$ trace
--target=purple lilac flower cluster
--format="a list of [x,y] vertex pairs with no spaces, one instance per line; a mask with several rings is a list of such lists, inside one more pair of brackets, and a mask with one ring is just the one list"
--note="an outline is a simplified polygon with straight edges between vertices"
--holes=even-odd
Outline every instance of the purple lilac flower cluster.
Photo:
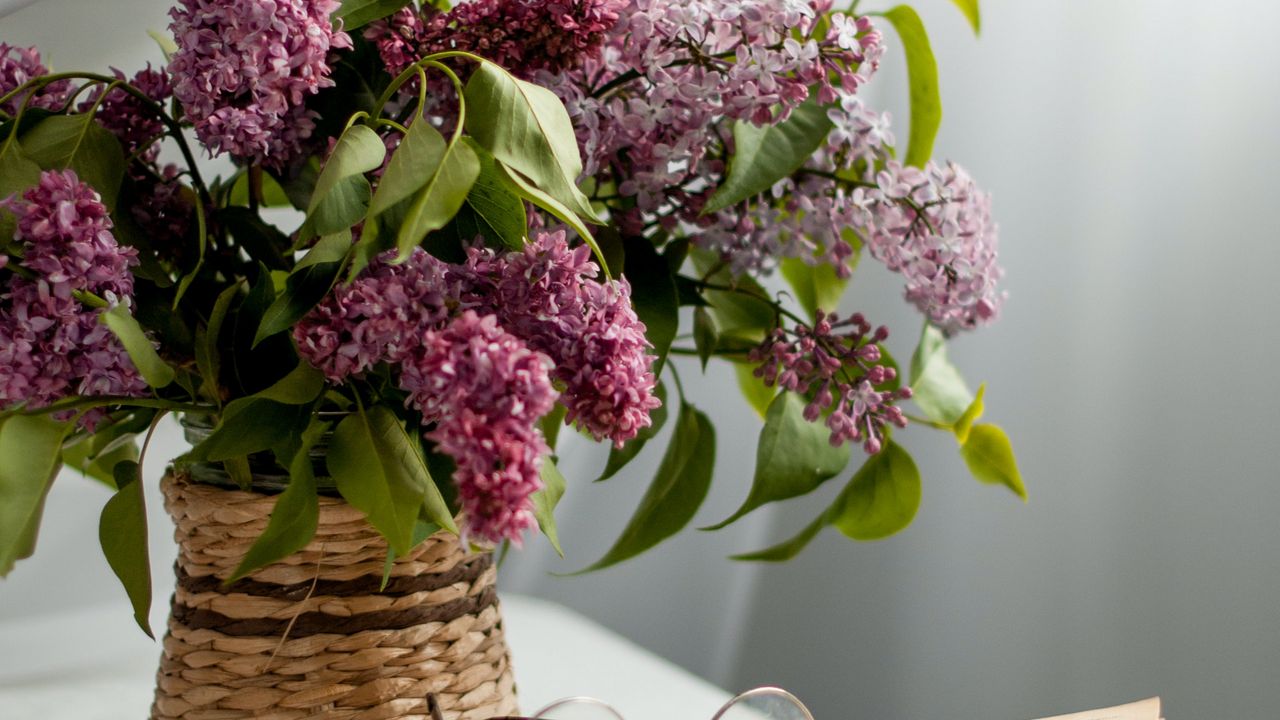
[[[42,64],[39,52],[35,47],[19,47],[0,42],[0,96],[7,95],[32,79],[49,73],[48,68]],[[27,106],[51,110],[60,110],[70,97],[73,87],[69,80],[61,80],[44,86],[30,97]],[[22,105],[25,95],[18,95],[0,104],[0,110],[12,116],[16,114]]]
[[[117,245],[108,214],[97,193],[70,171],[48,171],[23,197],[2,203],[18,217],[16,237],[22,244],[21,267],[27,272],[9,274],[0,297],[0,409],[22,404],[40,408],[66,396],[143,395],[147,388],[119,342],[100,320],[102,310],[85,307],[74,295],[79,290],[103,297],[110,304],[130,304],[134,284],[130,269],[137,263],[135,250]],[[81,422],[91,428],[99,416],[86,415]]]
[[568,410],[566,420],[576,424],[598,440],[609,438],[619,448],[650,423],[650,412],[661,404],[654,394],[656,382],[644,326],[632,309],[629,283],[624,279],[611,283],[594,280],[600,272],[585,244],[570,249],[563,230],[539,235],[521,251],[499,256],[488,250],[471,250],[467,265],[474,275],[476,303],[497,315],[504,326],[555,362],[554,378],[565,388],[561,400]]
[[459,466],[454,478],[468,512],[468,529],[480,538],[517,540],[531,518],[528,497],[540,487],[539,463],[548,450],[536,423],[558,399],[552,379],[561,385],[568,419],[598,438],[610,438],[619,446],[651,423],[649,412],[659,405],[644,328],[631,305],[628,284],[595,281],[598,270],[587,247],[570,248],[562,231],[537,235],[522,251],[502,254],[473,248],[465,265],[448,265],[417,248],[404,263],[393,264],[394,252],[381,257],[354,282],[336,289],[293,329],[299,354],[337,384],[387,362],[399,367],[398,385],[409,394],[409,404],[436,426],[427,433]]
[[410,394],[409,403],[423,414],[424,422],[435,424],[425,435],[456,462],[454,477],[468,532],[493,543],[507,538],[519,546],[523,532],[535,526],[531,496],[541,488],[540,466],[549,450],[538,427],[538,420],[552,409],[557,397],[548,373],[549,359],[500,326],[496,317],[467,310],[439,330],[429,331],[418,346],[404,359],[399,383]]
[[374,41],[389,72],[394,76],[427,55],[448,50],[463,50],[480,55],[525,76],[540,70],[559,72],[577,66],[583,58],[595,54],[603,44],[606,33],[616,25],[627,0],[473,0],[459,3],[446,13],[426,7],[422,16],[411,7],[402,9],[387,19],[373,24],[366,32],[366,37]]
[[813,423],[827,413],[826,425],[831,430],[830,441],[834,447],[848,441],[860,442],[869,455],[882,449],[886,425],[905,427],[908,422],[895,401],[911,397],[911,389],[881,390],[876,389],[896,378],[896,371],[883,363],[879,344],[888,337],[888,329],[882,326],[874,330],[860,313],[843,320],[819,310],[812,327],[799,324],[789,333],[781,327],[775,329],[748,357],[761,364],[754,372],[767,385],[811,397],[804,410],[804,418]]
[[[97,106],[95,119],[119,139],[126,155],[131,155],[147,143],[151,143],[139,156],[145,162],[154,162],[159,153],[159,145],[154,142],[165,129],[162,119],[155,113],[151,111],[135,96],[121,89],[117,88],[108,92],[105,98],[101,98],[101,91],[97,92],[79,106],[80,112],[86,112]],[[171,97],[172,91],[168,77],[163,71],[153,69],[149,66],[135,74],[129,83],[157,103],[162,103]],[[112,68],[114,76],[123,81],[126,76],[118,69]]]
[[338,0],[183,0],[171,12],[171,28],[179,48],[168,68],[174,80],[173,95],[181,102],[202,143],[213,153],[227,152],[240,159],[280,167],[290,163],[314,129],[314,114],[303,105],[307,96],[331,86],[329,56],[332,50],[352,47],[349,36],[334,29],[330,15],[340,6]]
[[850,199],[859,212],[855,222],[873,256],[906,278],[906,298],[948,335],[987,324],[997,317],[1005,295],[995,287],[1003,272],[997,262],[997,228],[990,216],[990,195],[980,190],[962,168],[951,162],[943,167],[931,162],[925,168],[905,167],[892,160],[877,175],[875,188],[857,188]]

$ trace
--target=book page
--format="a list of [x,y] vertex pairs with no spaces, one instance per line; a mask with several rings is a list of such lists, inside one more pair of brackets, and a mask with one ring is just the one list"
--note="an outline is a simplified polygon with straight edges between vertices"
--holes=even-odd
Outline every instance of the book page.
[[1162,720],[1160,702],[1159,697],[1155,697],[1125,705],[1045,718],[1041,720]]

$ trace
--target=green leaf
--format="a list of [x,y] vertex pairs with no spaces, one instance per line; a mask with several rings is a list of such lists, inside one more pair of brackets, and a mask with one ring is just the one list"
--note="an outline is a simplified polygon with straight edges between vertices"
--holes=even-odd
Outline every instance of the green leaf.
[[510,186],[500,175],[493,155],[469,138],[464,136],[463,141],[469,145],[479,160],[480,172],[467,196],[465,208],[470,208],[469,221],[475,224],[470,236],[482,235],[489,246],[517,250],[523,247],[527,229],[527,217],[524,203],[518,195],[511,191]]
[[797,299],[811,320],[816,318],[816,309],[822,309],[830,313],[836,309],[846,287],[848,280],[837,275],[835,267],[831,264],[824,262],[817,265],[811,265],[798,258],[784,258],[779,265],[781,273],[795,293]]
[[757,446],[756,467],[752,487],[743,505],[730,518],[704,529],[713,530],[724,527],[765,504],[808,494],[844,469],[851,457],[848,443],[834,448],[830,443],[830,431],[821,420],[810,422],[804,418],[805,399],[795,393],[785,392],[778,395],[769,407]]
[[656,376],[660,373],[672,343],[678,331],[679,317],[678,295],[665,259],[661,257],[648,239],[641,237],[628,237],[623,239],[624,261],[623,274],[631,285],[633,302],[637,315],[646,327],[645,335],[653,346],[651,353],[656,359],[653,370]]
[[330,235],[350,228],[365,216],[372,193],[371,187],[364,174],[380,167],[386,155],[385,145],[376,132],[361,123],[347,129],[342,135],[316,181],[307,210],[307,219],[296,240],[301,241],[317,236]]
[[286,270],[289,266],[284,254],[290,250],[291,242],[278,228],[265,222],[256,211],[243,207],[227,207],[217,212],[217,218],[226,228],[240,247],[256,262],[260,262],[273,270]]
[[983,415],[985,408],[983,399],[985,392],[985,383],[980,385],[972,403],[954,424],[953,431],[959,444],[964,445],[967,441],[974,423]]
[[824,512],[794,537],[769,548],[759,551],[731,556],[732,560],[745,561],[783,562],[792,559],[802,551],[809,543],[828,523],[828,515]]
[[117,305],[101,315],[101,320],[120,340],[132,362],[148,385],[157,389],[165,387],[174,380],[175,372],[158,354],[151,340],[125,306]]
[[333,15],[334,20],[340,20],[342,29],[349,32],[377,20],[387,17],[409,4],[410,0],[343,0],[340,7]]
[[147,520],[143,488],[139,475],[140,470],[136,462],[126,461],[116,465],[114,470],[117,492],[108,500],[101,513],[99,525],[99,540],[104,554],[111,568],[124,587],[132,605],[135,621],[148,636],[154,638],[149,622],[152,590],[147,535]]
[[[37,184],[40,177],[40,166],[27,157],[16,140],[5,142],[0,139],[0,201],[13,195],[22,192]],[[14,215],[7,209],[0,207],[0,252],[13,238],[17,223]]]
[[656,436],[666,422],[669,412],[667,402],[667,394],[665,384],[659,381],[654,395],[663,403],[650,413],[651,425],[639,430],[636,437],[629,441],[621,448],[611,447],[605,469],[596,482],[604,481],[612,477],[635,458],[651,438]]
[[[735,288],[734,290],[706,290],[703,296],[708,303],[717,322],[721,337],[733,337],[758,343],[763,340],[767,331],[775,326],[777,317],[766,290],[753,278],[745,275],[735,278],[727,268],[721,267],[705,278],[710,282]],[[706,275],[721,264],[715,256],[703,251],[695,251],[692,255],[694,266],[700,274]]]
[[278,496],[267,527],[250,548],[226,583],[232,583],[257,570],[303,549],[314,536],[317,529],[319,512],[317,489],[311,450],[329,426],[313,421],[302,435],[297,448],[288,464],[290,481],[284,492]]
[[973,396],[958,370],[947,358],[945,337],[940,330],[930,324],[926,323],[911,362],[911,378],[912,398],[930,420],[948,425],[953,424],[964,414],[973,401]]
[[918,510],[921,494],[921,480],[915,464],[908,452],[888,439],[881,451],[870,457],[849,483],[829,511],[829,522],[847,536],[856,540],[873,540],[887,537],[908,526]]
[[965,16],[977,36],[981,31],[981,18],[978,0],[951,0],[960,10]]
[[499,162],[496,165],[503,180],[508,183],[509,189],[520,198],[544,210],[574,230],[591,248],[606,274],[610,274],[610,269],[603,253],[589,230],[579,216],[554,197],[531,184],[518,174]]
[[158,31],[149,29],[147,33],[156,43],[163,55],[167,63],[179,49],[174,41],[170,36],[163,34]]
[[936,62],[926,30],[917,13],[910,6],[900,5],[882,14],[893,24],[900,38],[906,58],[910,91],[910,128],[908,149],[904,157],[904,164],[922,168],[932,156],[932,148],[942,117],[942,108]]
[[12,569],[16,560],[29,556],[33,550],[45,498],[59,467],[59,450],[71,427],[70,423],[58,422],[45,415],[12,415],[0,421],[0,577],[7,575]]
[[821,147],[833,126],[826,109],[812,97],[793,110],[790,117],[782,123],[760,127],[750,122],[736,121],[733,130],[735,152],[730,162],[727,176],[711,197],[702,211],[704,215],[715,212],[767,191],[777,182],[793,174]]
[[603,558],[581,572],[598,570],[628,559],[650,548],[679,531],[690,521],[705,498],[710,485],[716,450],[715,431],[708,418],[693,406],[685,404],[681,406],[671,443],[641,504],[619,538]]
[[368,520],[385,538],[398,556],[402,556],[412,548],[414,527],[425,498],[427,484],[432,482],[417,442],[409,436],[399,418],[386,406],[376,405],[366,410],[361,408],[343,420],[336,429],[327,457],[328,468],[344,498],[367,516]]
[[457,141],[448,147],[438,167],[427,178],[426,182],[409,205],[398,230],[396,242],[400,259],[406,259],[414,248],[420,244],[428,232],[444,227],[462,206],[480,171],[479,162],[469,145]]
[[218,424],[206,439],[190,451],[190,458],[198,460],[221,461],[230,460],[280,446],[296,433],[308,426],[311,413],[310,403],[317,399],[325,387],[322,373],[303,361],[299,361],[292,371],[269,387],[254,395],[238,398],[227,405]]
[[714,319],[705,307],[695,307],[693,318],[694,324],[693,335],[696,349],[704,372],[708,361],[715,351],[718,343],[719,332]]
[[266,338],[290,329],[325,297],[335,284],[341,272],[346,257],[351,248],[351,234],[349,230],[322,237],[311,250],[298,263],[287,279],[284,291],[273,301],[264,314],[255,334],[253,345],[256,346]]
[[[113,426],[110,430],[102,431],[63,450],[62,457],[64,466],[77,471],[112,488],[117,489],[114,473],[115,466],[121,462],[128,461],[136,462],[139,457],[138,448],[132,434],[120,437],[115,435]],[[105,447],[108,443],[112,444],[110,448]]]
[[761,418],[766,417],[767,411],[777,394],[776,388],[765,386],[762,379],[754,375],[755,366],[747,363],[735,363],[734,368],[742,395]]
[[554,510],[566,490],[566,481],[551,458],[544,458],[541,467],[541,477],[544,487],[532,496],[534,514],[541,530],[558,554],[564,556],[560,543],[554,515]]
[[993,424],[979,424],[973,426],[961,448],[961,454],[974,477],[984,483],[1004,485],[1025,501],[1028,495],[1019,471],[1009,438],[1002,428]]
[[227,412],[237,411],[241,406],[248,406],[260,401],[270,401],[287,405],[305,405],[318,398],[324,388],[324,378],[322,373],[305,361],[299,361],[293,370],[272,385],[252,396],[237,399],[227,406]]
[[125,168],[125,159],[119,142],[113,134],[95,122],[90,114],[49,116],[21,137],[22,149],[26,156],[44,170],[72,169],[79,178],[97,191],[108,210],[114,210]]
[[556,200],[570,212],[589,222],[597,219],[587,197],[577,188],[576,181],[583,170],[575,133],[569,115],[559,98],[548,89],[518,79],[494,63],[483,61],[468,81],[464,93],[467,109],[465,126],[468,133],[506,167],[514,170],[531,184]]
[[567,409],[562,403],[556,403],[549,412],[539,420],[539,426],[548,446],[554,454],[560,430],[564,425]]
[[409,125],[399,144],[394,150],[371,201],[369,207],[369,217],[375,217],[417,194],[437,172],[445,155],[448,145],[442,134],[426,120],[417,117],[415,122]]
[[219,381],[221,369],[221,347],[220,340],[222,328],[233,301],[241,290],[242,282],[237,282],[225,288],[216,299],[207,324],[203,329],[197,331],[195,350],[197,365],[203,379],[201,390],[209,398],[220,404],[221,400]]
[[[262,194],[261,203],[263,207],[273,208],[280,207],[289,207],[293,205],[288,193],[278,180],[273,175],[263,172],[262,177]],[[249,192],[250,188],[249,172],[242,171],[236,174],[228,191],[227,204],[231,206],[246,206],[250,204]],[[304,202],[303,208],[307,207]]]

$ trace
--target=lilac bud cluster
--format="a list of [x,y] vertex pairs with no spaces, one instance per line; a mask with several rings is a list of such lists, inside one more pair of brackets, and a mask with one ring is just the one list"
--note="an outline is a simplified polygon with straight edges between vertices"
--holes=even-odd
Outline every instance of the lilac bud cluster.
[[888,329],[882,326],[873,330],[860,313],[843,320],[819,310],[813,326],[798,323],[790,332],[781,327],[775,328],[762,344],[750,352],[749,359],[760,364],[754,373],[768,386],[800,394],[810,399],[803,412],[806,420],[816,422],[825,414],[831,445],[837,446],[845,442],[860,442],[868,454],[877,453],[883,447],[885,426],[905,427],[908,421],[894,402],[911,397],[910,389],[883,390],[878,389],[898,377],[895,369],[882,363],[880,344],[888,337]]

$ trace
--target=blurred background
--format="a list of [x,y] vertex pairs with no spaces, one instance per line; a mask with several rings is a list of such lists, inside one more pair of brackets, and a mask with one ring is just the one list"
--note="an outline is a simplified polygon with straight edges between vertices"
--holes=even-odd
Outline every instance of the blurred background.
[[[973,385],[987,381],[987,418],[1010,430],[1031,500],[971,480],[950,438],[922,429],[901,435],[925,476],[924,501],[912,527],[885,541],[858,545],[829,529],[789,565],[741,565],[724,558],[792,536],[827,505],[840,484],[751,516],[716,534],[688,530],[639,559],[593,575],[555,578],[597,560],[624,525],[657,465],[660,442],[608,484],[590,485],[604,464],[603,448],[563,442],[561,467],[571,484],[558,513],[566,557],[560,560],[540,538],[505,561],[504,590],[536,595],[568,605],[728,690],[775,682],[797,692],[821,718],[1012,720],[1163,695],[1168,718],[1265,718],[1280,709],[1280,376],[1273,368],[1280,351],[1280,217],[1274,172],[1280,163],[1280,45],[1273,41],[1280,5],[1265,2],[1160,0],[1037,2],[983,0],[983,33],[977,40],[947,0],[916,0],[940,62],[945,118],[935,155],[959,161],[995,196],[1009,300],[1000,323],[952,343],[952,356]],[[0,585],[0,622],[124,599],[96,545],[97,518],[107,490],[67,473],[52,492],[37,556]],[[129,72],[161,57],[144,30],[165,28],[168,0],[0,0],[0,42],[39,46],[56,70],[117,66]],[[738,396],[732,377],[720,371],[695,384],[691,396],[718,424],[720,458],[712,494],[693,524],[706,525],[728,516],[746,495],[760,421]],[[900,300],[898,280],[868,260],[843,303],[894,329],[888,345],[898,357],[910,356],[919,316]],[[905,69],[895,36],[886,28],[890,48],[870,98],[893,112],[900,139],[906,135]],[[166,518],[151,482],[152,546],[157,588],[156,623],[163,622],[173,552]],[[182,445],[175,427],[167,427],[149,455],[147,475],[157,478]],[[22,661],[0,651],[0,666]]]

